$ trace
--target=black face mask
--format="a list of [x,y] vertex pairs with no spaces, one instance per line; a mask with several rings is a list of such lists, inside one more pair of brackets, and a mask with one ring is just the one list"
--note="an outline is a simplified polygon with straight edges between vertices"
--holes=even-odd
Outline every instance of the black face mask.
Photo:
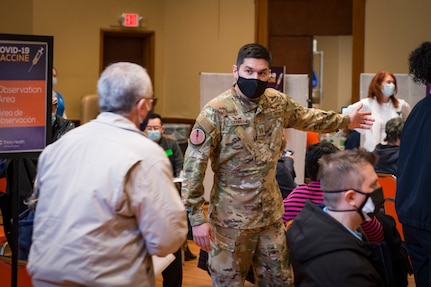
[[146,117],[145,118],[140,124],[140,130],[143,131],[145,130],[150,118],[152,114],[152,112],[153,111],[149,110]]
[[[328,208],[329,211],[338,212],[348,212],[355,211],[359,213],[363,221],[365,220],[364,212],[368,217],[373,218],[375,215],[382,207],[384,199],[383,191],[381,187],[379,187],[372,192],[370,193],[365,193],[361,191],[353,189],[355,192],[366,195],[365,196],[365,198],[363,202],[357,209],[341,210],[336,210],[330,209]],[[372,202],[374,206],[375,207],[371,210],[368,205],[366,206],[369,199],[370,197]],[[335,191],[331,191],[328,193],[336,193],[348,191],[349,189],[346,190]],[[365,206],[365,211],[364,209]]]
[[237,84],[242,93],[246,96],[251,99],[255,99],[260,97],[265,91],[267,87],[268,82],[267,81],[263,81],[256,79],[247,79],[240,76],[239,75],[237,82]]

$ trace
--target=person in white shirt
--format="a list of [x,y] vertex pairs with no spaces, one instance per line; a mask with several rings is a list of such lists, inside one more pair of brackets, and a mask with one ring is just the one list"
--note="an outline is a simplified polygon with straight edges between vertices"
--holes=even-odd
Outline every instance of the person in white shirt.
[[364,135],[363,147],[369,151],[373,151],[377,144],[387,144],[384,139],[386,138],[385,127],[387,121],[395,117],[400,117],[405,121],[411,110],[410,105],[404,100],[397,97],[396,96],[398,90],[397,81],[393,73],[385,71],[379,71],[373,78],[370,83],[367,97],[347,107],[344,113],[349,114],[362,103],[363,106],[361,111],[370,111],[375,121],[370,130],[361,129],[357,129],[357,131]]

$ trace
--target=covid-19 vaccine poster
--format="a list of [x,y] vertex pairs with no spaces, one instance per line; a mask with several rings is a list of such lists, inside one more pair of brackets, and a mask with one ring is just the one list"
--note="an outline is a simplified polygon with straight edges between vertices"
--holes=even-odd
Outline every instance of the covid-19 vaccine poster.
[[0,157],[9,157],[17,154],[40,153],[49,142],[51,113],[52,69],[52,61],[53,37],[48,36],[0,34]]

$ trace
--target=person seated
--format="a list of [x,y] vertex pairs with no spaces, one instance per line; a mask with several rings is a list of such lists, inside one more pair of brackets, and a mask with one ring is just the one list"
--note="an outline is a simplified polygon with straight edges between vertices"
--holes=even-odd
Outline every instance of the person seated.
[[319,162],[320,167],[319,174],[324,203],[326,207],[322,208],[308,200],[300,213],[296,216],[286,234],[287,241],[290,251],[294,273],[294,286],[364,286],[373,287],[390,286],[391,280],[391,260],[386,259],[375,252],[373,245],[366,242],[358,231],[362,223],[372,218],[383,201],[383,194],[373,167],[376,159],[374,154],[363,149],[340,151],[322,156]]
[[384,139],[388,144],[383,144],[381,143],[377,144],[373,152],[375,154],[378,156],[378,161],[374,167],[377,173],[385,173],[389,174],[396,175],[397,170],[398,166],[398,161],[400,145],[400,138],[402,130],[404,126],[404,120],[400,117],[396,117],[391,119],[387,122],[385,126],[386,138]]
[[[56,114],[63,118],[67,119],[67,117],[65,107],[65,102],[63,97],[59,91],[55,90],[54,92],[55,92],[58,99],[58,106],[56,112]],[[57,85],[58,84],[57,71],[55,67],[53,67],[52,72],[52,85],[53,87]]]
[[[322,156],[339,152],[339,149],[333,144],[329,142],[323,141],[321,142],[310,146],[305,158],[305,164],[307,175],[312,181],[306,185],[300,185],[292,191],[288,197],[283,202],[285,211],[283,216],[283,220],[285,224],[289,225],[294,218],[298,215],[303,208],[307,200],[309,200],[316,204],[324,204],[323,195],[323,191],[321,190],[320,181],[318,178],[319,164],[319,160]],[[367,237],[369,242],[383,242],[384,240],[383,230],[381,224],[376,218],[372,218],[371,220],[362,222],[361,227]]]
[[171,163],[173,170],[173,177],[179,177],[183,167],[183,154],[176,139],[171,136],[164,134],[165,128],[163,123],[162,118],[159,114],[152,113],[149,120],[145,130],[147,137],[157,143],[163,148]]
[[[176,139],[168,135],[164,134],[165,129],[161,115],[152,112],[145,129],[145,135],[152,140],[160,145],[169,159],[173,170],[173,177],[179,177],[183,167],[183,154]],[[182,263],[182,250],[184,250],[184,256],[186,261],[192,260],[198,258],[190,250],[186,239],[184,244],[174,254],[175,258],[162,273],[163,281],[163,287],[181,287],[183,274]],[[188,229],[191,229],[190,225]]]
[[358,131],[346,128],[343,131],[344,134],[346,138],[345,141],[344,145],[344,149],[348,150],[350,149],[359,148],[360,146],[360,138],[361,136],[359,132]]
[[59,101],[58,100],[57,94],[54,90],[52,93],[52,116],[51,114],[52,122],[52,142],[54,142],[60,138],[66,133],[72,129],[75,128],[75,124],[72,122],[61,116],[57,114],[58,106]]
[[283,199],[287,197],[290,193],[297,185],[295,182],[296,172],[295,174],[294,164],[293,151],[287,150],[282,155],[277,162],[276,179],[280,189]]

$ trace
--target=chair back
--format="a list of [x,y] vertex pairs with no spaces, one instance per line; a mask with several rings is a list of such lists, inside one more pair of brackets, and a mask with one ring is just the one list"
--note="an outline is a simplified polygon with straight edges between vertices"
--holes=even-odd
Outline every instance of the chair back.
[[0,178],[0,192],[2,193],[6,193],[6,178]]
[[90,95],[86,95],[81,98],[81,108],[80,121],[80,125],[82,125],[90,121],[91,120],[96,118],[100,111],[99,112],[98,96],[95,94],[88,94]]
[[382,188],[385,199],[384,205],[385,213],[393,217],[396,223],[396,227],[401,237],[402,241],[404,241],[404,237],[402,228],[402,224],[399,222],[395,207],[396,184],[396,178],[393,174],[378,173],[378,181]]

